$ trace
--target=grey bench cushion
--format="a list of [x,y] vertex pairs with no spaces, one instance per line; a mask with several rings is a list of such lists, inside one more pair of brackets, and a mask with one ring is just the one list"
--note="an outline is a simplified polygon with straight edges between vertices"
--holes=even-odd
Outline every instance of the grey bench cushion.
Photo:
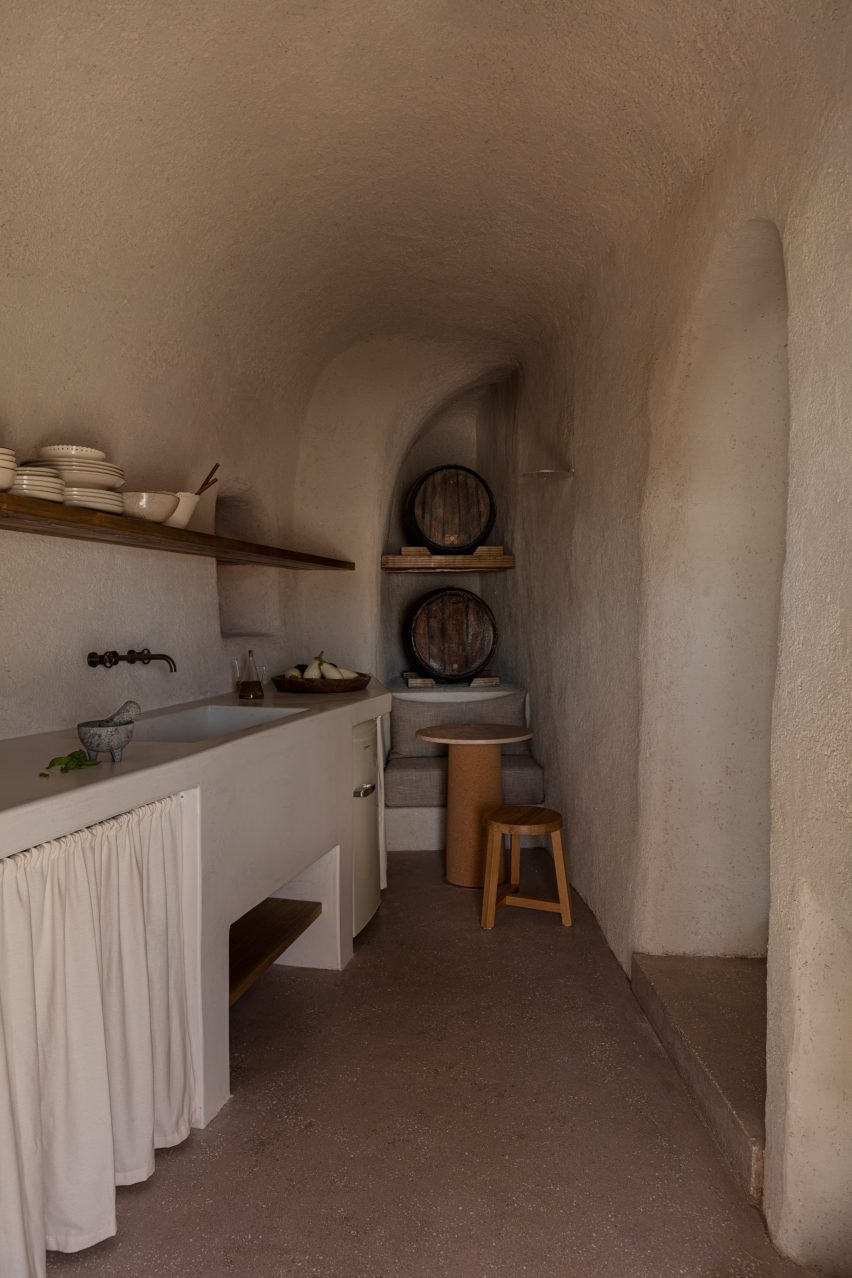
[[[386,766],[384,781],[386,806],[391,808],[446,807],[447,779],[447,756],[430,758],[402,756],[392,753]],[[531,755],[503,755],[503,801],[507,804],[541,804],[544,796],[543,769]]]
[[[526,693],[519,691],[497,697],[465,701],[453,699],[442,703],[436,699],[422,702],[397,697],[393,697],[391,717],[391,747],[395,754],[412,757],[433,757],[446,756],[448,747],[424,741],[416,735],[419,728],[448,723],[454,724],[466,722],[500,723],[524,726]],[[529,755],[529,745],[524,742],[504,747],[504,754]]]

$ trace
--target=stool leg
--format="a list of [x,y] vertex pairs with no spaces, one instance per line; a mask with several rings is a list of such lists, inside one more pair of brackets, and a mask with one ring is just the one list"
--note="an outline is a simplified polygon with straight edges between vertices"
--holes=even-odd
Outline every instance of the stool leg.
[[515,892],[518,890],[520,881],[520,836],[513,834],[511,838],[510,892]]
[[502,858],[502,835],[495,829],[489,827],[486,848],[486,858],[481,923],[482,928],[489,929],[494,927],[496,912],[496,905],[500,865]]
[[563,845],[561,831],[557,830],[551,834],[551,841],[560,907],[561,920],[564,926],[571,926],[573,921],[570,900],[570,891],[566,874]]

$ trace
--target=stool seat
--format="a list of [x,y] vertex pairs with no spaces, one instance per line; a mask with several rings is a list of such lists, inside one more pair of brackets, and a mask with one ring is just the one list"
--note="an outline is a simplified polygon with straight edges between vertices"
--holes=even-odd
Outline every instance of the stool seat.
[[[481,922],[483,928],[489,930],[494,927],[497,910],[505,906],[512,906],[558,913],[564,926],[572,926],[570,893],[565,866],[561,832],[562,820],[558,812],[541,806],[500,806],[490,811],[484,820],[487,830],[486,860]],[[557,890],[557,900],[520,896],[521,835],[550,835]],[[505,834],[511,835],[510,881],[508,887],[499,888]]]
[[558,812],[539,806],[506,805],[489,812],[486,817],[486,824],[497,829],[501,833],[532,835],[546,834],[562,828],[562,818]]

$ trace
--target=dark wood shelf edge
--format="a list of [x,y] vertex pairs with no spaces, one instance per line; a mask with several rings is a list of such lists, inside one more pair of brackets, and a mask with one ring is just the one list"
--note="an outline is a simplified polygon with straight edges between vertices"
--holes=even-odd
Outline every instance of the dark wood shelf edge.
[[322,902],[306,901],[269,897],[231,924],[229,940],[230,977],[229,982],[229,1005],[233,1005],[272,964],[322,913]]
[[2,492],[0,496],[0,529],[27,533],[213,558],[224,564],[247,564],[298,569],[355,570],[352,562],[182,529],[176,529],[131,518],[52,503]]

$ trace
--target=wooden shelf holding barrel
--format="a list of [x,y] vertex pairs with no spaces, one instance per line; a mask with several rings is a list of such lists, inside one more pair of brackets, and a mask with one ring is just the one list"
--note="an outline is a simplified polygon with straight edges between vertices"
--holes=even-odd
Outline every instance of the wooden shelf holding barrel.
[[432,554],[426,547],[414,546],[404,546],[398,555],[386,554],[382,556],[381,563],[383,570],[391,572],[430,573],[498,571],[514,568],[515,560],[513,555],[505,553],[503,546],[480,546],[472,555]]
[[[404,527],[413,544],[402,547],[399,555],[387,554],[382,557],[382,569],[391,572],[489,572],[514,568],[514,556],[504,552],[504,547],[483,545],[494,526],[496,511],[493,494],[484,479],[466,466],[454,465],[439,467],[426,473],[413,485],[406,498],[403,513]],[[497,648],[497,626],[493,613],[484,600],[468,589],[450,588],[430,592],[410,606],[403,621],[403,645],[414,670],[411,678],[404,672],[409,686],[420,686],[427,681],[451,684],[478,680],[479,684],[499,684],[497,677],[481,678]]]
[[403,512],[404,524],[413,544],[402,547],[398,555],[384,554],[380,564],[386,572],[474,572],[507,570],[515,566],[514,556],[505,552],[502,545],[489,546],[484,544],[494,524],[496,509],[492,492],[482,477],[463,465],[441,466],[423,475],[408,492]]

